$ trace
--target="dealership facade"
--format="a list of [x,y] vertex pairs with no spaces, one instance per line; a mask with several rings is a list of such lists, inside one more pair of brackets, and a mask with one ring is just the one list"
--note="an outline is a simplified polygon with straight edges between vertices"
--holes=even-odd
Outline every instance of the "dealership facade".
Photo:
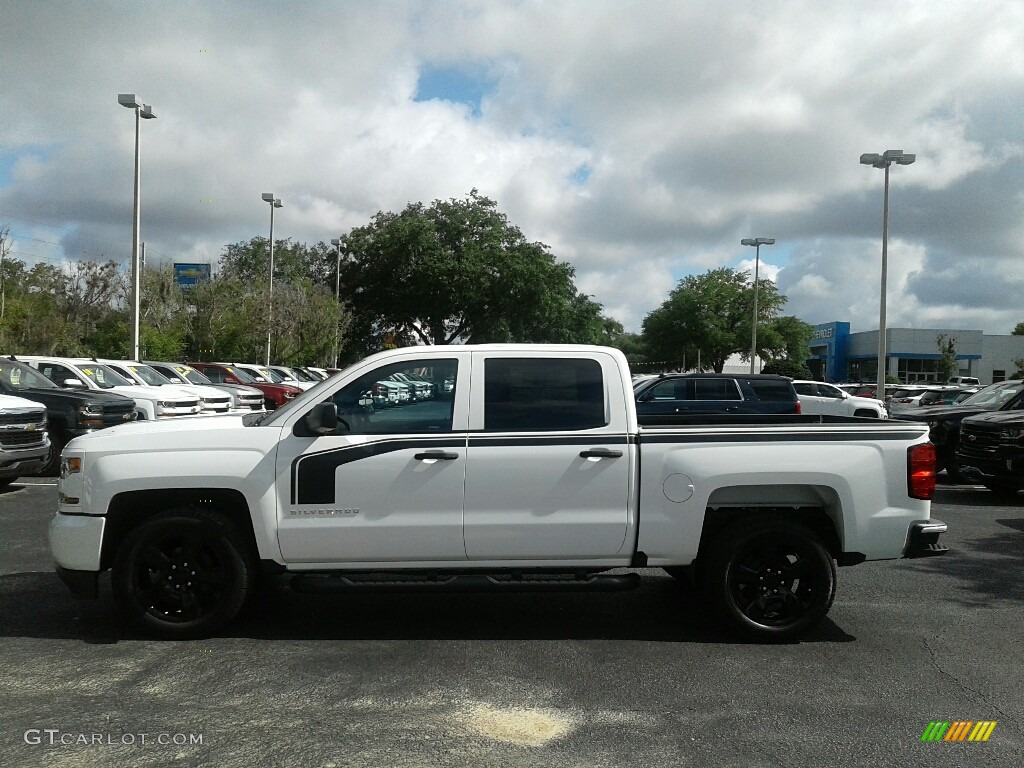
[[[1006,380],[1018,369],[1013,360],[1024,359],[1024,336],[1004,335],[987,335],[979,330],[888,328],[886,332],[886,362],[888,375],[907,383],[918,381],[935,381],[940,358],[939,338],[952,342],[959,365],[959,375],[977,377],[985,384]],[[877,380],[878,330],[852,333],[848,322],[832,322],[816,325],[807,362],[815,379],[833,382]]]

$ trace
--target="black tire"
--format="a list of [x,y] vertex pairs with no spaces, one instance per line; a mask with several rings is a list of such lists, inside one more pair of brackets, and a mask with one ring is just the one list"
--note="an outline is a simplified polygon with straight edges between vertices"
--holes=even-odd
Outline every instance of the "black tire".
[[246,544],[227,518],[215,512],[175,509],[152,517],[130,532],[118,549],[113,565],[112,584],[115,598],[122,612],[137,625],[149,633],[165,639],[190,639],[208,637],[229,622],[241,609],[251,589],[255,570]]
[[1020,489],[1016,485],[1003,484],[995,482],[985,482],[984,486],[994,494],[1004,499],[1015,499]]
[[60,468],[61,453],[63,449],[69,441],[69,437],[66,432],[59,429],[52,429],[50,432],[50,451],[43,465],[38,473],[41,476],[55,477],[59,474]]
[[701,581],[712,605],[729,627],[747,639],[769,643],[793,641],[820,622],[828,612],[834,600],[836,579],[835,563],[818,536],[807,528],[782,517],[748,518],[725,529],[715,537],[702,557]]
[[964,479],[959,470],[960,463],[956,453],[956,444],[950,443],[943,452],[943,464],[948,482],[954,483],[963,483]]

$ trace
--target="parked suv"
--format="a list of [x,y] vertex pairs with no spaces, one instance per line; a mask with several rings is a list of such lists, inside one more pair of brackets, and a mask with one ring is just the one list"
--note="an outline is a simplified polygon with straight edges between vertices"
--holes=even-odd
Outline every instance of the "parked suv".
[[801,404],[791,380],[783,376],[767,374],[664,374],[642,381],[633,386],[638,416],[697,413],[778,414],[801,414]]
[[50,452],[39,473],[46,475],[57,475],[61,451],[72,438],[108,427],[133,421],[136,417],[135,400],[124,395],[98,390],[61,388],[37,370],[12,357],[0,358],[0,393],[17,396],[44,405],[46,409],[47,425],[51,447]]
[[964,418],[991,411],[1017,410],[1024,405],[1024,380],[1007,380],[986,387],[960,403],[950,405],[916,409],[892,413],[891,418],[927,423],[930,428],[930,439],[936,449],[938,470],[945,469],[947,478],[953,482],[961,482],[960,461],[957,451],[960,443],[961,422]]
[[176,385],[163,375],[150,366],[134,361],[120,361],[104,359],[100,361],[133,383],[146,386],[161,387],[183,391],[200,399],[201,413],[208,415],[229,413],[232,401],[230,394],[212,387],[183,385]]
[[872,418],[887,418],[888,414],[882,401],[872,398],[855,396],[829,383],[804,380],[794,380],[793,385],[799,398],[803,413],[814,414],[852,416]]
[[245,371],[230,364],[220,363],[189,362],[188,365],[203,373],[215,383],[241,384],[259,389],[264,395],[266,410],[272,410],[283,405],[302,393],[301,389],[256,378]]
[[202,373],[183,363],[154,361],[144,361],[173,383],[182,386],[201,386],[218,388],[227,393],[231,397],[233,410],[246,411],[264,411],[264,396],[262,392],[254,387],[220,382],[214,382]]
[[957,452],[961,476],[968,481],[980,483],[992,491],[1002,495],[1015,495],[1024,488],[1024,399],[1019,398],[1013,408],[966,417],[961,423],[960,439]]

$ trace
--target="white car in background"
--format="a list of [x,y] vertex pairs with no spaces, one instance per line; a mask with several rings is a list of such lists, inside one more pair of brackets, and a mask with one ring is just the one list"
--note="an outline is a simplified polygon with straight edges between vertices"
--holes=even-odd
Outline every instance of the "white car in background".
[[183,363],[172,363],[156,361],[146,361],[145,363],[167,378],[173,384],[178,386],[191,387],[197,385],[221,390],[231,396],[233,410],[244,412],[261,411],[265,409],[263,392],[258,389],[244,385],[214,382],[202,373]]
[[201,413],[201,402],[198,395],[171,386],[157,387],[137,385],[109,367],[95,361],[86,359],[27,355],[19,355],[18,359],[34,368],[60,386],[68,388],[82,388],[111,391],[131,397],[135,402],[139,419],[158,420],[184,416],[193,416]]
[[165,376],[150,366],[136,361],[119,361],[102,359],[98,361],[137,384],[158,387],[167,387],[185,392],[199,397],[201,401],[201,413],[208,415],[228,413],[232,407],[232,398],[228,393],[214,387],[174,384]]
[[884,419],[889,417],[884,403],[874,398],[854,396],[836,386],[822,382],[803,380],[794,380],[793,384],[801,404],[802,414],[855,416]]

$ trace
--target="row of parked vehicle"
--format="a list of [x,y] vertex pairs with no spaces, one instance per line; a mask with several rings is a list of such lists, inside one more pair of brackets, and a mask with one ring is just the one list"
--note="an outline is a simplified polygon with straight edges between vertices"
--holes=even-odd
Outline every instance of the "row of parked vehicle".
[[73,437],[134,420],[158,420],[257,411],[277,408],[331,375],[334,369],[273,367],[227,363],[197,363],[70,358],[34,355],[0,357],[0,486],[18,477],[40,474],[56,475],[62,449]]

